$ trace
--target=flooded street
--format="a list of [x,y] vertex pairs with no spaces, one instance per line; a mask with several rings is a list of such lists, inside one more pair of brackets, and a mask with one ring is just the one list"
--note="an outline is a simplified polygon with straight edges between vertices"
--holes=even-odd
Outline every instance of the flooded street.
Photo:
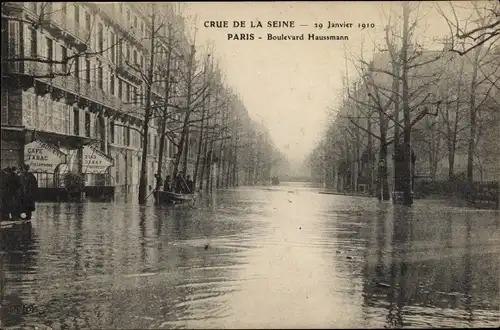
[[55,328],[306,328],[455,327],[494,327],[500,325],[500,219],[498,211],[483,211],[453,207],[430,201],[417,201],[410,210],[366,198],[317,194],[319,190],[291,184],[274,187],[241,188],[217,192],[214,196],[198,201],[195,207],[184,206],[171,208],[142,207],[119,200],[114,203],[60,204],[38,204],[30,242],[21,245],[4,247],[5,299],[34,305],[34,313],[3,315],[6,326],[29,322],[42,323]]

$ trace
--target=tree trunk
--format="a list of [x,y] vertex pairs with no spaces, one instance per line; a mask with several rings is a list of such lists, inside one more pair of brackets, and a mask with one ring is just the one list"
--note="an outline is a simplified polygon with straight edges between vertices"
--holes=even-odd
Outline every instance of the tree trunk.
[[194,172],[193,179],[194,183],[193,186],[196,187],[196,184],[198,176],[198,168],[200,163],[200,159],[202,152],[203,141],[204,125],[206,109],[205,105],[203,105],[201,121],[201,127],[199,137],[197,154]]
[[[172,47],[172,28],[170,23],[168,26],[168,41],[167,58],[166,77],[166,81],[165,100],[163,112],[160,118],[160,131],[159,138],[160,136],[159,145],[159,156],[157,168],[157,172],[158,176],[162,177],[162,170],[164,157],[166,137],[166,129],[168,117],[168,106],[170,95],[170,71]],[[159,191],[162,183],[158,182],[156,188]]]
[[468,142],[467,172],[467,197],[472,193],[473,183],[473,166],[474,162],[475,140],[477,130],[476,113],[477,115],[476,102],[477,78],[478,72],[479,58],[481,47],[477,47],[474,52],[474,56],[471,85],[470,84],[469,105],[469,112],[470,128]]
[[449,165],[448,172],[448,179],[451,181],[453,179],[454,175],[454,170],[455,152],[455,148],[454,144],[457,142],[451,141],[449,142],[448,143],[448,161]]
[[220,143],[219,152],[219,157],[217,165],[216,188],[220,188],[222,184],[222,173],[221,173],[223,165],[223,157],[224,140]]
[[[203,183],[206,176],[206,171],[208,154],[207,156],[208,148],[208,136],[203,139],[203,149],[202,153],[203,155],[203,159],[200,173],[199,178],[199,183],[200,191],[204,190],[203,189]],[[207,179],[207,183],[208,185],[208,181]]]
[[[187,106],[183,124],[183,128],[178,148],[178,152],[175,159],[174,167],[174,171],[172,179],[172,184],[174,184],[178,171],[179,164],[184,151],[185,151],[184,143],[188,143],[189,123],[191,112],[192,85],[193,75],[193,70],[195,51],[195,46],[192,44],[190,56],[188,64],[187,92],[187,100],[186,102]],[[185,163],[184,166],[188,166]]]
[[189,160],[189,153],[191,141],[190,140],[190,132],[189,123],[186,132],[186,136],[184,146],[183,154],[183,158],[182,171],[184,175],[187,175],[188,164]]
[[155,56],[155,45],[156,41],[155,34],[155,16],[155,4],[152,4],[151,46],[150,65],[148,72],[148,79],[149,83],[147,89],[146,105],[143,126],[142,128],[143,138],[141,166],[139,184],[139,188],[138,201],[141,206],[147,203],[147,164],[148,148],[149,126],[152,97],[152,90],[153,72]]
[[240,186],[239,185],[237,175],[238,170],[238,166],[237,147],[238,142],[239,144],[238,138],[236,144],[234,151],[234,160],[233,158],[234,164],[233,164],[232,183],[234,187]]
[[213,171],[212,173],[213,161],[214,143],[213,139],[210,143],[210,149],[209,154],[210,152],[210,157],[207,161],[208,165],[208,181],[207,188],[210,193],[213,191]]
[[404,123],[403,142],[403,158],[404,166],[401,174],[403,193],[403,204],[410,207],[413,203],[412,188],[412,161],[411,138],[411,118],[409,100],[408,69],[409,28],[409,6],[408,2],[403,2],[403,25],[402,58],[402,99]]
[[226,169],[226,178],[225,187],[227,188],[229,187],[231,183],[230,182],[230,176],[232,164],[232,155],[229,151],[228,156],[228,157]]
[[365,172],[367,172],[368,182],[368,193],[371,195],[373,192],[373,163],[372,154],[373,146],[372,131],[372,127],[371,114],[367,119],[367,125],[368,137],[367,147],[368,151],[367,158],[367,168]]

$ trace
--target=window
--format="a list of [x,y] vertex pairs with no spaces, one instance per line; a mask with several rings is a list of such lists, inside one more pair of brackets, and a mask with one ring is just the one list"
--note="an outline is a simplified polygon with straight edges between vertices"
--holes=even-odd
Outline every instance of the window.
[[174,156],[174,147],[172,142],[170,141],[169,140],[168,154],[170,158],[173,158]]
[[67,13],[67,6],[66,2],[63,2],[62,5],[62,15],[64,18],[65,19],[66,19]]
[[90,83],[91,79],[91,64],[89,59],[87,59],[85,60],[86,66],[86,82],[89,83]]
[[126,83],[126,100],[128,103],[131,102],[131,91],[132,89],[130,84]]
[[138,21],[137,16],[134,16],[134,29],[136,29],[137,31],[138,25]]
[[135,50],[134,49],[133,56],[134,64],[137,65],[139,64],[138,59],[138,52]]
[[103,24],[101,23],[99,23],[98,28],[98,51],[101,52],[104,50],[104,46],[103,29]]
[[136,106],[139,102],[139,95],[137,93],[137,89],[138,91],[137,87],[134,86],[132,89],[133,97],[133,101],[135,105],[136,103]]
[[144,31],[145,33],[144,28],[144,22],[141,22],[141,33],[143,37],[144,35]]
[[[117,60],[119,65],[121,65],[123,60],[123,44],[120,40],[117,45]],[[117,38],[118,40],[118,37]]]
[[74,5],[74,17],[75,21],[78,25],[79,22],[80,16],[79,10],[79,6],[78,5]]
[[[23,120],[24,124],[28,127],[33,127],[37,121],[35,117],[36,113],[36,95],[29,92],[22,92],[23,104],[27,105],[23,111]],[[2,89],[2,115],[7,114],[8,116],[7,103],[8,105],[7,93],[7,89]],[[8,118],[3,118],[2,116],[2,121],[5,120],[5,123],[8,123]]]
[[47,60],[53,60],[53,40],[47,37],[46,38],[47,47],[46,50],[47,50],[46,57]]
[[127,126],[125,129],[125,144],[126,146],[130,146],[131,132],[130,127]]
[[114,33],[111,32],[110,35],[110,41],[111,45],[110,54],[110,59],[112,63],[115,63],[115,44],[115,37]]
[[141,54],[140,56],[140,66],[143,71],[144,69],[144,58]]
[[75,135],[79,135],[79,131],[80,117],[80,112],[78,108],[73,108],[73,134]]
[[122,83],[123,85],[122,80],[118,79],[118,91],[117,95],[121,100],[122,98],[122,92],[123,88]]
[[67,62],[63,62],[67,59],[67,49],[66,47],[61,45],[61,60],[63,61],[62,66],[62,70],[65,74],[67,71]]
[[98,76],[97,78],[98,82],[98,88],[102,90],[103,90],[103,70],[102,63],[98,62],[98,66],[97,70]]
[[43,15],[45,20],[50,19],[51,13],[53,12],[52,7],[52,3],[50,2],[46,2],[44,7],[42,7],[43,9]]
[[91,17],[90,13],[86,12],[85,13],[85,27],[89,32],[91,29]]
[[[4,88],[4,86],[2,86],[1,91],[1,96],[0,100],[1,104],[1,112],[0,110],[1,116],[1,120],[3,124],[8,124],[9,122],[9,102],[8,98],[9,96],[7,88]],[[23,98],[24,98],[27,93],[23,93]],[[26,120],[26,118],[23,114],[23,120]],[[28,110],[29,108],[29,102],[27,108]],[[31,124],[24,124],[28,126]]]
[[28,3],[29,5],[30,10],[34,12],[34,13],[38,13],[37,12],[38,3],[36,2],[30,2]]
[[127,61],[130,61],[130,47],[127,43],[126,48],[126,57]]
[[74,62],[75,68],[74,67],[75,72],[74,70],[75,78],[78,79],[79,79],[79,73],[80,67],[79,58],[77,57],[74,58]]
[[29,27],[30,37],[30,56],[34,58],[38,57],[37,56],[37,33],[36,29],[30,28]]
[[110,121],[110,134],[109,139],[110,137],[110,142],[113,143],[115,142],[115,125],[114,121]]
[[91,135],[91,124],[90,114],[89,112],[85,112],[85,136],[90,137]]
[[131,14],[129,9],[127,9],[126,14],[126,19],[128,24],[130,23],[131,19]]
[[111,95],[115,95],[115,77],[114,73],[110,72],[110,91]]

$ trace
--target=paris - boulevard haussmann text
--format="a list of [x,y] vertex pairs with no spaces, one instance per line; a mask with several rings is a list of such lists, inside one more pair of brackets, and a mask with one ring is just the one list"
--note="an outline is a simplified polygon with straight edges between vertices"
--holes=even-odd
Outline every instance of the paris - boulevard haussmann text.
[[0,329],[272,328],[385,328],[498,327],[500,321],[500,217],[499,213],[500,1],[469,2],[352,2],[195,3],[121,2],[2,2],[0,302]]

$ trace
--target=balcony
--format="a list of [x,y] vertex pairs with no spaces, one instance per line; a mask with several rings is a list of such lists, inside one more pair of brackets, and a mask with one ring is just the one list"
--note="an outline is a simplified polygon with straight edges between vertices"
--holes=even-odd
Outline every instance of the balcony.
[[55,11],[44,16],[44,26],[49,32],[57,37],[65,38],[67,43],[81,43],[90,44],[91,31],[82,26],[83,23],[77,22],[73,19],[71,19],[67,16],[63,15],[62,11]]
[[119,64],[117,64],[116,69],[116,74],[126,79],[134,82],[140,84],[142,83],[142,78],[139,72],[138,72],[125,63],[125,61],[119,61]]
[[147,49],[150,47],[150,43],[149,39],[145,39],[141,37],[133,30],[131,26],[131,22],[127,22],[124,17],[124,15],[114,8],[114,4],[99,3],[95,3],[96,8],[100,10],[112,24],[117,25],[123,34],[128,37],[138,46]]

